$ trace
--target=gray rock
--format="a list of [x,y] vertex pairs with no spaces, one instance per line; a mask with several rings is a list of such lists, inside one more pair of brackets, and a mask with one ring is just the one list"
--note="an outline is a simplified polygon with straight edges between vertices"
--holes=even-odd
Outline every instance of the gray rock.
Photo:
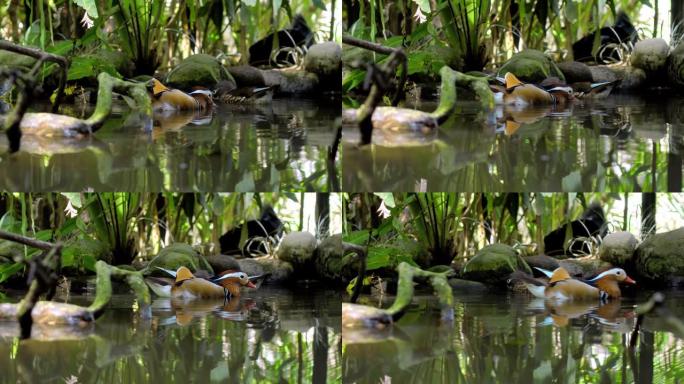
[[514,74],[522,81],[534,83],[539,83],[543,80],[549,77],[557,77],[561,80],[565,80],[563,73],[550,58],[546,56],[543,52],[531,49],[526,49],[516,54],[503,65],[498,72],[498,76],[504,76],[508,71]]
[[280,260],[286,261],[296,266],[304,266],[313,258],[317,245],[317,241],[313,234],[306,232],[291,232],[284,237],[277,251],[277,255]]
[[635,236],[629,232],[621,231],[619,232],[611,233],[604,237],[599,250],[599,255],[600,259],[613,265],[623,267],[631,260],[637,247],[638,242]]
[[560,260],[559,265],[568,271],[571,276],[581,278],[587,278],[595,275],[597,271],[610,268],[612,265],[592,256],[588,256],[586,257]]
[[562,73],[564,74],[566,82],[569,84],[581,82],[593,82],[593,78],[592,73],[589,66],[583,63],[578,62],[574,61],[564,62],[557,63],[557,66]]
[[240,268],[238,261],[234,257],[226,255],[218,254],[220,255],[211,255],[204,257],[207,261],[217,273],[228,270],[239,270]]
[[198,54],[187,57],[168,73],[165,80],[166,84],[172,87],[187,91],[196,86],[202,86],[213,90],[220,81],[228,82],[232,83],[234,89],[235,81],[232,76],[217,59],[212,56],[204,54]]
[[464,292],[479,292],[484,291],[488,289],[486,285],[482,283],[474,281],[465,280],[456,278],[449,278],[448,283],[454,291],[463,293]]
[[260,87],[265,85],[264,77],[262,72],[263,71],[255,67],[247,65],[239,65],[241,66],[228,67],[227,69],[234,79],[238,87],[242,87],[255,86]]
[[531,274],[531,270],[525,262],[510,246],[502,244],[493,244],[483,248],[470,260],[466,264],[463,268],[462,275],[463,279],[480,282],[489,285],[505,286],[510,274],[517,270],[522,270]]
[[550,256],[544,255],[536,255],[532,256],[527,256],[522,259],[528,264],[530,268],[538,267],[547,270],[552,271],[560,266],[558,259]]
[[288,68],[284,69],[278,69],[264,70],[263,72],[264,80],[267,86],[278,85],[278,94],[301,94],[314,93],[318,90],[319,81],[318,77],[313,73],[297,69]]
[[610,68],[606,66],[590,66],[589,68],[592,74],[593,82],[611,82],[619,79],[619,78],[615,71]]
[[237,261],[241,270],[251,276],[263,275],[268,274],[264,281],[267,284],[281,284],[289,281],[293,275],[294,269],[291,263],[268,256],[264,256],[262,257],[241,259]]
[[669,45],[661,38],[652,38],[639,41],[635,45],[630,60],[633,67],[639,68],[647,72],[657,72],[664,68],[668,58],[669,50]]
[[656,234],[643,241],[637,248],[635,254],[635,265],[638,274],[651,280],[658,280],[664,282],[671,278],[684,276],[684,227],[672,231]]
[[645,87],[647,83],[647,77],[646,72],[642,69],[630,66],[617,66],[612,68],[616,73],[618,77],[622,79],[616,88],[619,90],[633,90]]
[[342,49],[340,45],[331,41],[313,45],[309,48],[304,60],[304,68],[308,71],[324,77],[333,76],[341,76],[342,60]]

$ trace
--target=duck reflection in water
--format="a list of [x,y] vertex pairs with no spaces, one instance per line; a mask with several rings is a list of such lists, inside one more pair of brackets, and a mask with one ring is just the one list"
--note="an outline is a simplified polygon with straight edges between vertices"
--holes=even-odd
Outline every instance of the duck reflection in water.
[[189,301],[176,298],[166,298],[154,300],[153,307],[159,311],[161,316],[157,317],[157,326],[166,326],[175,324],[181,326],[188,326],[195,320],[201,319],[211,315],[227,320],[238,321],[247,321],[250,313],[256,306],[255,300],[249,298],[241,299],[239,297],[223,300],[210,300],[206,299]]
[[200,126],[210,124],[213,119],[213,114],[211,110],[185,111],[163,111],[154,111],[152,131],[151,134],[153,139],[156,139],[168,132],[178,132],[183,128],[190,125]]
[[541,132],[550,126],[545,119],[547,117],[555,117],[570,116],[572,113],[572,104],[567,105],[534,105],[528,106],[506,105],[497,105],[491,113],[489,120],[496,123],[496,133],[502,133],[507,136],[511,136],[517,133],[524,136],[532,132]]
[[542,326],[553,325],[557,327],[590,328],[599,328],[606,331],[611,331],[625,333],[631,332],[633,328],[636,318],[634,310],[623,308],[619,299],[600,304],[589,302],[580,302],[574,301],[558,302],[540,299],[536,299],[528,305],[528,309],[536,313],[546,315],[546,318],[537,325]]

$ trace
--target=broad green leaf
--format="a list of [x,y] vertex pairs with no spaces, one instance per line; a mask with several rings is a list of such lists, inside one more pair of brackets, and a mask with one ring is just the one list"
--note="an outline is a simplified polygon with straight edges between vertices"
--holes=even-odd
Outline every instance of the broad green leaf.
[[91,18],[97,18],[99,17],[97,9],[97,5],[95,0],[74,0],[74,3],[80,7],[84,9]]

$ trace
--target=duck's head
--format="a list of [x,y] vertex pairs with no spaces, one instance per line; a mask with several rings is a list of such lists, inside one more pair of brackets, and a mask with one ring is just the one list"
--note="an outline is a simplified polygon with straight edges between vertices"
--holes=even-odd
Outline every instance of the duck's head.
[[194,276],[190,270],[186,267],[182,266],[181,265],[176,272],[176,277],[175,282],[177,283],[194,278]]
[[573,89],[569,86],[559,86],[547,90],[548,93],[552,95],[554,99],[557,104],[562,104],[572,100],[575,98]]
[[214,281],[223,286],[230,284],[238,284],[241,286],[245,286],[249,288],[256,288],[256,286],[251,280],[258,278],[260,276],[249,276],[243,272],[232,272],[228,271],[223,273],[220,277],[216,278]]
[[602,280],[613,281],[621,283],[630,284],[636,284],[635,280],[631,279],[622,268],[613,268],[599,274],[595,277],[587,281],[594,283],[598,282]]
[[214,107],[213,96],[211,91],[207,89],[196,89],[189,93],[190,97],[191,96],[198,102],[202,110],[206,110]]

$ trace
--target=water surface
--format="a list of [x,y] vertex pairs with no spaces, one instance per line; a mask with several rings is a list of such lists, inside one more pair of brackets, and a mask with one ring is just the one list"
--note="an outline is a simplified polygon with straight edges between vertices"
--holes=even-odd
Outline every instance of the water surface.
[[[202,116],[191,113],[155,114],[153,124],[122,113],[113,113],[104,126],[91,137],[79,139],[35,138],[23,136],[21,153],[0,156],[0,189],[12,191],[157,191],[251,191],[306,190],[327,191],[338,185],[339,169],[327,165],[327,152],[334,139],[335,121],[340,115],[340,100],[276,99],[271,104],[260,106],[220,105],[213,116]],[[64,106],[73,115],[88,114],[75,106]],[[7,142],[5,135],[0,135],[0,153],[6,152]]]
[[[374,146],[359,149],[355,146],[360,137],[355,126],[344,126],[343,191],[537,191],[560,192],[585,191],[625,192],[682,191],[682,152],[684,148],[684,98],[670,95],[652,95],[642,96],[612,95],[604,101],[578,101],[566,108],[537,107],[519,108],[498,106],[494,111],[486,111],[475,101],[459,101],[456,111],[429,140],[400,137],[389,139],[374,132]],[[428,111],[434,110],[436,104],[424,102],[414,107]]]
[[[221,300],[180,303],[161,298],[154,301],[151,320],[143,320],[138,315],[138,305],[131,295],[115,295],[104,315],[91,326],[84,328],[43,327],[34,329],[34,339],[19,341],[17,323],[0,321],[0,383],[64,383],[67,379],[76,378],[78,383],[150,383],[197,382],[263,383],[284,382],[296,383],[323,382],[340,382],[340,300],[337,292],[322,290],[287,290],[263,287],[258,290],[248,292],[240,299],[225,303]],[[70,298],[71,303],[88,304],[92,298],[80,296]]]
[[[650,316],[645,318],[636,348],[628,349],[630,335],[636,321],[634,310],[636,303],[647,300],[646,295],[633,299],[627,298],[601,306],[590,304],[574,304],[551,306],[522,294],[458,294],[455,298],[453,323],[442,322],[435,296],[419,296],[405,316],[389,331],[357,331],[343,330],[344,351],[343,366],[344,381],[350,383],[458,383],[652,383],[675,383],[684,380],[684,340],[675,337],[661,318]],[[666,292],[668,306],[677,317],[684,318],[684,292]]]

